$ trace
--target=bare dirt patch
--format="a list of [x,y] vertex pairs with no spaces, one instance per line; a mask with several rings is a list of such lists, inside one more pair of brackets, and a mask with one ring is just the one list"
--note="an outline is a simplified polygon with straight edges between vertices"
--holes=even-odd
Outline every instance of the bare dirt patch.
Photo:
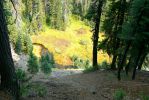
[[7,92],[1,91],[0,92],[0,100],[12,100],[12,98]]
[[70,42],[64,39],[59,39],[55,40],[54,46],[55,45],[57,47],[68,47],[70,44]]
[[87,30],[83,28],[79,28],[81,29],[75,30],[78,35],[87,34]]
[[[148,83],[146,83],[142,82],[138,79],[134,81],[128,80],[117,81],[116,76],[112,71],[98,71],[94,72],[85,74],[84,73],[73,75],[66,76],[53,78],[54,77],[49,77],[47,81],[45,82],[41,81],[47,88],[48,91],[46,96],[42,97],[27,97],[23,99],[26,100],[113,100],[113,95],[116,90],[121,88],[126,91],[127,95],[127,98],[124,100],[140,100],[140,92],[144,92],[145,94],[149,94],[149,87]],[[37,80],[33,81],[36,83]]]

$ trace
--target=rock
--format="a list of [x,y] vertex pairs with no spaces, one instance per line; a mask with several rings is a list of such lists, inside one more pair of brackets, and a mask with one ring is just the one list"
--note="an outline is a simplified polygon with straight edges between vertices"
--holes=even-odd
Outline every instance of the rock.
[[20,60],[19,55],[16,53],[15,52],[13,47],[11,43],[10,45],[11,47],[11,51],[12,57],[14,62],[16,62]]
[[23,54],[17,55],[19,54],[15,53],[15,51],[12,45],[13,44],[9,44],[11,45],[11,52],[14,63],[16,67],[17,68],[21,68],[23,70],[27,71],[27,67],[28,57],[29,59],[28,55]]

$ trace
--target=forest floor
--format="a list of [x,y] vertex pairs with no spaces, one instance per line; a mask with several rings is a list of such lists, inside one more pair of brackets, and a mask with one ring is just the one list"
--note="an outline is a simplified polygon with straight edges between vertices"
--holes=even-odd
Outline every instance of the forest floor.
[[[40,91],[39,95],[35,92],[32,91],[28,96],[21,99],[22,100],[113,100],[113,96],[116,90],[122,89],[125,91],[126,95],[124,100],[142,100],[141,98],[142,94],[144,95],[148,95],[149,93],[149,78],[148,80],[149,75],[148,72],[139,72],[139,74],[135,81],[131,81],[130,79],[123,75],[122,74],[123,80],[121,81],[117,81],[116,76],[116,72],[108,71],[99,71],[88,73],[83,73],[79,70],[59,70],[55,72],[54,71],[53,75],[46,77],[45,77],[40,74],[36,75],[32,80],[32,85],[36,85],[37,87],[38,88],[42,86],[44,86],[45,87],[43,91]],[[70,73],[73,75],[65,75],[62,73]],[[61,74],[62,75],[57,75],[57,73]],[[147,100],[149,99],[144,99]],[[37,78],[38,76],[38,80]]]

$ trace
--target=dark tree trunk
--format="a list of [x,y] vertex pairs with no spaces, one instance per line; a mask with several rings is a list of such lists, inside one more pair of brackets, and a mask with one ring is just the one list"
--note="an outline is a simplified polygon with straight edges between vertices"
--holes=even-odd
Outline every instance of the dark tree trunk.
[[95,29],[93,35],[93,65],[94,69],[98,69],[97,55],[97,49],[99,36],[99,32],[100,22],[102,10],[103,2],[103,0],[100,0],[98,6],[97,13],[95,21]]
[[117,37],[117,33],[121,32],[122,30],[122,25],[124,21],[125,12],[126,6],[126,0],[120,0],[120,4],[118,10],[117,18],[117,22],[115,26],[114,32],[116,33],[116,38],[115,36],[116,40],[114,49],[114,53],[113,56],[114,54],[111,66],[111,69],[116,69],[117,58],[119,58],[117,53],[116,52],[118,49],[120,45],[120,41],[121,42],[119,38]]
[[124,52],[123,56],[120,58],[122,58],[119,62],[118,68],[119,66],[118,73],[118,78],[120,81],[121,77],[120,79],[120,73],[123,67],[124,63],[126,60],[127,54],[131,45],[131,41],[129,41]]
[[134,80],[135,79],[137,67],[142,54],[144,47],[145,46],[141,44],[140,48],[138,48],[138,53],[135,59],[134,58],[134,63],[132,63],[132,67],[134,68],[133,71],[132,80]]
[[129,61],[126,67],[125,66],[126,75],[128,75],[129,67],[131,62],[132,56],[131,58],[130,56]]
[[117,55],[114,55],[112,60],[111,69],[114,70],[116,69],[116,63]]
[[147,52],[144,52],[144,53],[141,57],[138,64],[138,70],[141,70],[142,66],[147,55]]
[[13,99],[13,100],[17,100],[19,96],[19,90],[18,92],[19,87],[17,79],[15,72],[14,64],[12,58],[10,46],[9,41],[8,35],[8,31],[5,18],[4,14],[3,3],[4,0],[0,0],[0,67],[1,83],[1,88],[10,92],[14,98]]
[[127,54],[131,45],[131,41],[129,41],[128,40],[127,45],[124,52],[122,59],[120,62],[119,66],[122,66],[123,68],[124,63],[126,60]]
[[[134,68],[133,71],[132,79],[134,80],[135,79],[136,71],[137,67],[139,63],[139,61],[143,52],[143,50],[145,47],[143,42],[141,42],[139,47],[136,47],[137,44],[133,44],[134,50],[135,50],[136,48],[137,52],[136,54],[132,54],[131,56],[131,60],[130,58],[129,63],[126,67],[127,67],[126,70],[126,74],[128,74],[128,71],[130,67],[133,68]],[[141,11],[139,16],[138,17],[137,21],[135,22],[137,22],[132,34],[134,36],[136,34],[136,30],[138,26],[144,12],[142,11]],[[146,4],[145,2],[144,6]]]
[[[119,16],[118,21],[119,19],[118,24],[118,32],[122,32],[122,27],[124,20],[126,7],[126,0],[121,0],[120,3],[121,1],[120,5],[121,3],[119,10]],[[120,73],[122,69],[122,66],[118,66],[118,80],[120,80]],[[118,48],[120,44],[120,40],[118,38],[119,42],[118,40],[119,43]],[[119,58],[121,58],[121,54],[118,55],[120,55]]]
[[118,69],[116,68],[118,55],[117,53],[117,49],[119,48],[120,43],[120,39],[119,39],[115,37],[116,41],[115,40],[114,52],[112,61],[111,68],[113,70]]

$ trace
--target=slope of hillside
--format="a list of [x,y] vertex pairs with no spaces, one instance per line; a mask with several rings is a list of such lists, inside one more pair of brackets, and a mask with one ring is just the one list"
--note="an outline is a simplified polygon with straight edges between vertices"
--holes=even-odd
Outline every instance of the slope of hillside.
[[[61,31],[53,29],[46,28],[45,32],[42,32],[37,35],[32,36],[32,39],[33,43],[38,43],[44,45],[47,49],[48,47],[49,52],[53,53],[56,63],[60,64],[61,65],[72,65],[72,60],[71,62],[70,57],[75,56],[76,56],[84,60],[88,60],[87,59],[91,61],[92,59],[92,42],[91,37],[92,39],[92,33],[90,32],[91,28],[88,26],[86,26],[84,22],[77,20],[73,18],[71,20],[71,24],[67,27],[66,31]],[[107,55],[101,52],[99,52],[99,56],[100,56],[98,60],[99,62],[100,63],[105,60],[107,60],[109,63],[109,59]],[[39,57],[40,57],[41,47],[39,46],[34,46],[34,53]],[[100,35],[100,41],[103,37],[104,39],[102,32]]]

